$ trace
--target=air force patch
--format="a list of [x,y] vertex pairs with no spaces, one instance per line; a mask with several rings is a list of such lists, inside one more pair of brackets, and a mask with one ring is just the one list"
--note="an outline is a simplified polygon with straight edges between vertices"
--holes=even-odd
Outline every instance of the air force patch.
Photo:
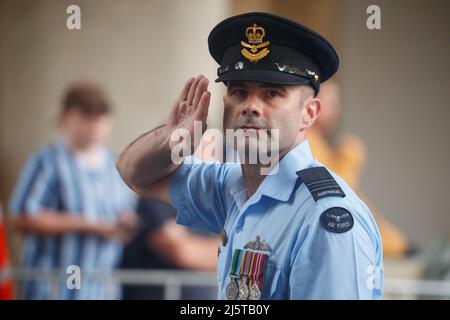
[[352,229],[354,222],[353,218],[351,214],[347,209],[340,207],[332,207],[323,212],[320,217],[320,222],[323,228],[329,232],[338,233],[344,233]]

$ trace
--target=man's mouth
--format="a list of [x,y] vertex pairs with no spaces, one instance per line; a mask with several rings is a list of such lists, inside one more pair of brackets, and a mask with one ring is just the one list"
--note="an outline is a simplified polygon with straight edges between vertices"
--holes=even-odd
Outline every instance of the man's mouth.
[[248,130],[253,130],[251,129],[258,131],[256,130],[264,129],[256,126],[251,126],[245,125],[238,128],[239,129],[240,129],[244,131],[245,133]]

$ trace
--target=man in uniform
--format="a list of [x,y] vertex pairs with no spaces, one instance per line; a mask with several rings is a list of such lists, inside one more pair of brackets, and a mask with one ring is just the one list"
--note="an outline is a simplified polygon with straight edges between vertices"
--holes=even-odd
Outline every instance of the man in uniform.
[[177,100],[166,124],[145,134],[128,146],[120,155],[117,165],[126,183],[141,195],[166,202],[177,208],[177,222],[188,226],[212,231],[221,235],[217,273],[220,299],[377,299],[381,297],[383,268],[381,240],[377,226],[369,210],[344,181],[313,158],[305,133],[319,115],[321,105],[317,95],[320,85],[334,74],[338,67],[338,58],[332,46],[321,36],[298,23],[266,13],[248,13],[228,18],[218,24],[211,32],[208,39],[210,53],[219,65],[217,82],[223,82],[228,89],[224,99],[224,128],[256,133],[256,137],[245,136],[246,151],[255,149],[263,129],[273,139],[277,130],[279,138],[277,153],[276,171],[262,174],[262,162],[232,164],[208,163],[180,164],[173,161],[171,135],[180,128],[194,136],[194,121],[201,121],[204,133],[210,98],[207,79],[201,75],[188,81]]

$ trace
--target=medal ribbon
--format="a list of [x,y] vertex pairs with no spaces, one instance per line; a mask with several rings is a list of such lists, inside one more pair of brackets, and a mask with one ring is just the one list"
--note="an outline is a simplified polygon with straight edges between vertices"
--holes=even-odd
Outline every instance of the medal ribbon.
[[232,264],[229,275],[236,276],[237,274],[237,268],[239,264],[239,262],[242,252],[242,250],[238,249],[237,248],[234,252],[233,257]]
[[249,286],[251,286],[255,281],[260,289],[262,289],[262,283],[265,266],[268,256],[268,255],[263,253],[246,250],[236,249],[233,254],[232,265],[229,274],[235,278],[235,282],[240,276],[240,284],[242,284],[243,277],[248,277],[250,281]]
[[261,289],[262,287],[262,280],[266,261],[268,256],[266,254],[262,253],[256,253],[255,252],[256,256],[254,260],[254,265],[253,263],[252,268],[254,270],[252,273],[252,280],[257,282],[259,288]]

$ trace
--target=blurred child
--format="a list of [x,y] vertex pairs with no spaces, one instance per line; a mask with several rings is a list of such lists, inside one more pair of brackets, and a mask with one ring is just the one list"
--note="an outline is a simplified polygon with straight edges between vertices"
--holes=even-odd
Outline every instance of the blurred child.
[[16,187],[10,203],[11,219],[12,226],[25,233],[22,255],[22,267],[51,272],[65,272],[70,265],[77,265],[80,269],[80,289],[67,286],[66,278],[54,285],[46,281],[25,281],[21,288],[19,297],[23,299],[101,299],[120,298],[116,286],[108,286],[99,279],[89,277],[89,273],[94,271],[106,276],[114,269],[121,258],[122,242],[126,240],[137,220],[133,212],[133,200],[130,192],[123,183],[116,170],[114,157],[103,145],[110,134],[112,123],[110,106],[99,86],[91,84],[78,84],[68,89],[63,101],[59,122],[61,136],[59,140],[42,148],[27,161]]

